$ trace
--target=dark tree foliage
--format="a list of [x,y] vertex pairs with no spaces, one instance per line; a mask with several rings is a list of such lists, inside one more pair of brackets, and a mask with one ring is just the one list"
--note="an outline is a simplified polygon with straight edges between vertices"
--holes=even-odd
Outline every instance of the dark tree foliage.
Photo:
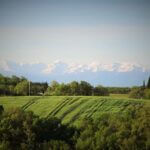
[[70,90],[70,95],[74,95],[75,96],[80,95],[80,84],[76,81],[74,81],[69,84],[70,88],[71,92]]
[[147,88],[149,88],[150,90],[150,76],[147,83]]
[[47,82],[42,83],[38,82],[31,82],[30,85],[31,91],[30,89],[30,94],[33,95],[43,95],[46,90],[47,90],[48,86]]
[[92,95],[92,91],[93,87],[90,85],[91,84],[85,81],[81,81],[80,84],[80,94],[85,96],[89,96]]
[[3,106],[1,104],[0,107],[0,114],[1,116],[4,110]]
[[[10,150],[19,150],[21,149],[42,150],[45,144],[50,147],[55,147],[54,143],[51,141],[58,141],[56,144],[59,145],[65,144],[66,147],[70,147],[74,144],[73,141],[73,136],[76,130],[72,127],[70,127],[66,125],[62,125],[61,121],[59,119],[55,118],[50,118],[46,119],[44,118],[40,118],[37,116],[32,113],[34,112],[26,112],[18,108],[15,108],[3,113],[1,117],[0,124],[0,149],[4,149],[6,147]],[[51,142],[47,144],[46,144],[47,142]]]
[[96,96],[108,96],[109,94],[108,89],[101,86],[98,86],[94,88],[93,91],[93,95]]

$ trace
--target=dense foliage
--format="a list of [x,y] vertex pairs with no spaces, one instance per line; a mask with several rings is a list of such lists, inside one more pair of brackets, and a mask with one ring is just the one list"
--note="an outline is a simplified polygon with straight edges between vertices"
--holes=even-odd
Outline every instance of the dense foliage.
[[[0,95],[4,95],[2,96],[9,95],[29,95],[29,82],[26,78],[22,77],[13,76],[11,77],[7,77],[0,74]],[[30,82],[30,95],[39,95],[45,92],[48,86],[48,84],[46,83],[40,83]]]
[[80,135],[77,141],[76,145],[76,149],[81,150],[86,149],[95,150],[146,150],[150,149],[150,116],[149,118],[150,113],[149,108],[141,105],[134,107],[129,107],[127,113],[122,115],[120,114],[116,114],[112,115],[110,114],[106,114],[102,115],[100,119],[94,121],[90,119],[85,119],[82,124]]
[[73,138],[72,138],[75,132],[75,128],[71,127],[66,126],[68,125],[62,125],[60,120],[56,118],[47,118],[49,119],[40,118],[37,116],[32,113],[34,112],[26,112],[18,108],[15,108],[5,112],[0,116],[0,149],[15,150],[21,150],[19,149],[25,150],[32,149],[30,150],[46,149],[50,149],[58,146],[63,147],[71,148],[71,145],[73,145]]
[[127,106],[128,108],[125,113],[118,113],[114,114],[106,113],[102,114],[100,118],[94,120],[89,117],[84,119],[81,124],[79,129],[74,128],[67,125],[63,125],[59,119],[55,118],[40,118],[31,112],[26,112],[18,108],[12,109],[8,111],[4,112],[0,115],[0,149],[4,150],[18,150],[20,149],[25,150],[29,149],[34,150],[70,150],[87,150],[85,149],[94,150],[109,150],[107,149],[116,150],[146,150],[150,149],[150,114],[149,107],[140,104],[133,106]]

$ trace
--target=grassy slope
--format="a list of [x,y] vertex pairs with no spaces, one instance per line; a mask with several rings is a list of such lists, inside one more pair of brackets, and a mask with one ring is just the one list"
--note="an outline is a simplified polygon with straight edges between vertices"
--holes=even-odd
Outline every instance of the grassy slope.
[[41,117],[48,117],[55,116],[61,118],[64,123],[68,123],[72,124],[79,125],[81,120],[85,117],[91,117],[95,119],[96,119],[102,114],[106,112],[111,113],[118,113],[116,112],[122,113],[126,111],[126,107],[130,105],[138,105],[142,103],[145,103],[150,106],[150,101],[148,100],[142,100],[128,99],[126,96],[124,97],[120,95],[119,96],[115,95],[111,95],[111,97],[107,97],[85,96],[61,96],[41,97],[33,96],[27,97],[29,96],[11,97],[0,97],[0,105],[2,104],[3,105],[5,109],[7,109],[11,107],[21,107],[25,110],[30,110],[35,111],[33,112]]

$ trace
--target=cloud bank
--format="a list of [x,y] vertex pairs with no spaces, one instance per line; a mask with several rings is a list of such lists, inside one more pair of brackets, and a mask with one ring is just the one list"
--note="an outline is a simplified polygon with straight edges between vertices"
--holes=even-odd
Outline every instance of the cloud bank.
[[48,83],[53,80],[56,80],[60,82],[69,82],[75,80],[79,81],[81,80],[85,80],[95,85],[100,84],[107,86],[126,86],[141,85],[143,80],[147,79],[150,74],[150,70],[149,70],[138,64],[125,62],[121,63],[105,64],[98,62],[93,62],[86,64],[72,63],[68,63],[61,61],[53,61],[55,62],[49,64],[39,63],[18,63],[10,61],[0,61],[0,73],[1,73],[8,76],[13,75],[24,76],[33,81],[38,81],[43,82],[47,81]]

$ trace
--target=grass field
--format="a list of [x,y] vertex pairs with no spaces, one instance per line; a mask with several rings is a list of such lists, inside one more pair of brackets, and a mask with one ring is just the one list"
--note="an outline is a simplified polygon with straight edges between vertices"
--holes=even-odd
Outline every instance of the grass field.
[[127,109],[126,108],[131,105],[138,105],[145,104],[150,106],[150,100],[142,100],[130,99],[125,95],[112,95],[109,97],[87,96],[44,96],[46,97],[38,96],[33,96],[7,97],[0,97],[0,105],[3,105],[5,109],[8,109],[12,107],[20,107],[25,110],[30,110],[41,117],[49,117],[54,116],[59,118],[62,119],[62,122],[65,123],[73,124],[78,126],[79,125],[81,120],[86,117],[91,117],[95,119],[99,118],[103,113],[125,113]]

